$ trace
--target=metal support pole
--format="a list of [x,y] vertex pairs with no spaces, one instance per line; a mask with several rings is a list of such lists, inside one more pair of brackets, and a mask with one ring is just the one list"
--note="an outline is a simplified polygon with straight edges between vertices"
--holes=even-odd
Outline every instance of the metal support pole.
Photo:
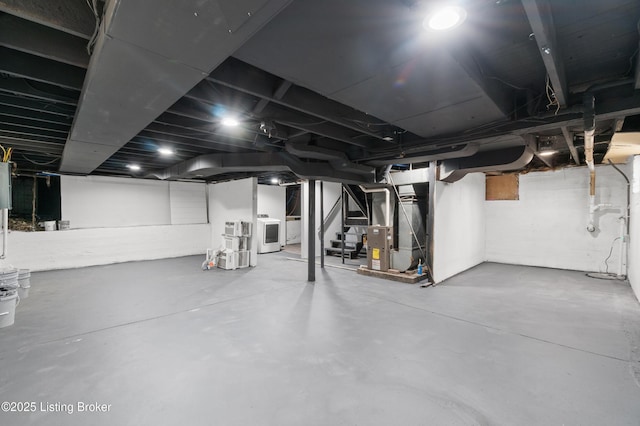
[[7,209],[2,209],[2,217],[3,237],[2,254],[0,257],[0,259],[5,259],[7,255],[8,239],[8,226],[9,210]]
[[321,261],[321,268],[324,268],[325,245],[324,242],[325,234],[324,223],[325,219],[324,218],[324,206],[323,185],[323,181],[320,181],[320,221],[321,219],[320,227],[320,231]]
[[315,227],[316,229],[315,220],[315,180],[312,179],[308,181],[309,188],[308,195],[309,198],[308,203],[308,274],[308,282],[315,282]]
[[435,225],[434,221],[435,209],[435,190],[436,182],[437,162],[433,161],[429,163],[428,182],[428,189],[427,224],[427,258],[425,261],[434,284],[435,286],[435,278],[433,277],[434,265],[433,259],[434,257],[434,233]]
[[344,185],[342,185],[341,188],[341,232],[341,254],[342,264],[346,263],[345,262],[344,258],[345,240],[345,209],[349,207],[345,207],[345,192]]

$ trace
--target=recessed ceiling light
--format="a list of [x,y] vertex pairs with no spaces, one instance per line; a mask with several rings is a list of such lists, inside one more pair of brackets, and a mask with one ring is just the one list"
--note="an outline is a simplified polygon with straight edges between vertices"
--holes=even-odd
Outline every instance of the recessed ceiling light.
[[164,156],[170,156],[174,154],[175,153],[172,149],[168,148],[159,148],[157,152]]
[[555,150],[545,150],[547,151],[542,151],[538,153],[538,155],[543,156],[551,156],[557,153],[557,151]]
[[423,24],[425,28],[438,31],[451,29],[460,25],[466,17],[466,12],[463,8],[455,6],[446,6],[436,10],[425,18]]
[[274,177],[274,178],[271,179],[271,183],[274,184],[279,184],[279,179]]
[[137,171],[141,169],[141,167],[139,165],[135,164],[130,164],[126,166],[133,171]]
[[235,127],[239,125],[239,121],[236,119],[232,117],[226,117],[221,120],[221,124],[228,127]]

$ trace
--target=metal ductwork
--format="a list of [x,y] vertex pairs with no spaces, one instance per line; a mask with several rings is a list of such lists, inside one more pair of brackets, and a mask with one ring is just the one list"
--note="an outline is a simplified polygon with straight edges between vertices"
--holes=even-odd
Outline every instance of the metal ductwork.
[[304,143],[287,141],[285,144],[285,149],[287,152],[300,158],[304,158],[322,160],[328,161],[331,165],[333,167],[338,170],[347,170],[352,173],[367,175],[371,174],[375,172],[373,168],[353,163],[349,160],[345,153],[325,148],[310,145],[308,142]]
[[391,204],[390,200],[391,192],[389,186],[385,184],[385,185],[376,184],[372,186],[370,185],[359,185],[360,189],[365,193],[385,193],[385,226],[390,228],[391,224]]
[[274,152],[270,153],[228,154],[212,154],[199,156],[151,175],[161,179],[206,178],[225,173],[242,172],[272,172],[290,171],[301,178],[355,184],[369,183],[373,182],[374,176],[372,172],[367,175],[351,172],[346,169],[339,170],[335,168],[328,162],[319,161],[311,162],[305,162],[287,153],[281,152]]
[[64,172],[87,174],[94,170],[205,77],[262,27],[289,4],[291,0],[187,0],[183,1],[161,0],[146,2],[112,0],[107,2],[100,28],[86,75],[77,113],[63,153],[60,170]]
[[399,158],[379,160],[371,160],[366,163],[373,166],[381,166],[397,164],[406,164],[423,163],[432,161],[449,159],[454,158],[468,157],[477,153],[479,148],[479,143],[468,143],[468,144],[450,147],[445,147],[436,149],[418,154],[404,156]]
[[517,146],[498,150],[486,151],[481,152],[469,157],[452,160],[443,161],[440,167],[439,180],[450,183],[460,180],[468,173],[483,172],[510,171],[522,169],[533,160],[534,154],[530,147],[526,146]]
[[471,157],[478,153],[480,147],[495,146],[507,146],[526,145],[524,138],[520,135],[508,134],[507,135],[495,136],[478,139],[451,142],[450,144],[438,143],[434,145],[433,141],[425,140],[422,143],[415,146],[407,147],[402,150],[402,156],[390,159],[382,154],[366,160],[366,164],[374,166],[380,166],[398,164],[408,164],[423,163],[440,160],[444,160]]

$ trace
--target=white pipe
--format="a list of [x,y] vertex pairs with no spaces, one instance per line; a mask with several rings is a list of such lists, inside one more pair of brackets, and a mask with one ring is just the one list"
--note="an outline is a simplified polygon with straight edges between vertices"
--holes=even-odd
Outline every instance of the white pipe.
[[8,209],[2,209],[3,221],[3,239],[2,254],[0,257],[1,259],[5,259],[7,255],[8,241],[8,218],[9,216]]
[[595,196],[590,196],[589,217],[589,222],[587,228],[589,232],[595,232],[595,212],[601,209],[607,209],[607,208],[619,210],[624,213],[623,207],[612,205],[614,204],[595,204]]
[[623,268],[624,268],[623,263],[626,245],[626,219],[624,215],[619,218],[621,224],[620,229],[620,241],[619,250],[618,269],[618,273],[617,277],[622,278],[625,276]]
[[360,189],[365,193],[376,193],[385,192],[385,226],[390,227],[390,192],[388,188],[365,188],[363,185],[359,185]]
[[595,204],[595,197],[596,179],[595,166],[593,157],[594,143],[595,129],[585,130],[585,141],[584,145],[585,149],[585,161],[588,167],[590,174],[590,184],[589,207],[589,218],[587,228],[589,232],[595,232],[595,212],[598,208]]

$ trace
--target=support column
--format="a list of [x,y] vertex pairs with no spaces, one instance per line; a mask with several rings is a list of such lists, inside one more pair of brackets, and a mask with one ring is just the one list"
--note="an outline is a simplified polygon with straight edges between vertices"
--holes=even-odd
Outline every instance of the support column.
[[344,254],[345,244],[345,231],[344,233],[345,225],[345,218],[346,214],[345,209],[348,210],[348,207],[345,207],[345,194],[344,183],[341,186],[341,200],[340,198],[341,206],[341,260],[342,264],[345,264],[345,258]]
[[315,282],[315,215],[315,185],[316,181],[312,179],[308,181],[309,190],[308,195],[308,240],[307,244],[308,256],[308,282]]
[[325,254],[324,241],[325,233],[324,224],[325,220],[324,215],[324,200],[323,185],[323,181],[320,181],[320,222],[321,220],[320,227],[320,234],[321,268],[324,268]]
[[433,261],[434,257],[434,233],[435,225],[434,227],[435,204],[435,193],[437,166],[437,162],[432,160],[429,164],[428,181],[428,194],[427,219],[426,217],[427,225],[427,257],[425,261],[432,279],[434,281],[433,273],[434,263]]

